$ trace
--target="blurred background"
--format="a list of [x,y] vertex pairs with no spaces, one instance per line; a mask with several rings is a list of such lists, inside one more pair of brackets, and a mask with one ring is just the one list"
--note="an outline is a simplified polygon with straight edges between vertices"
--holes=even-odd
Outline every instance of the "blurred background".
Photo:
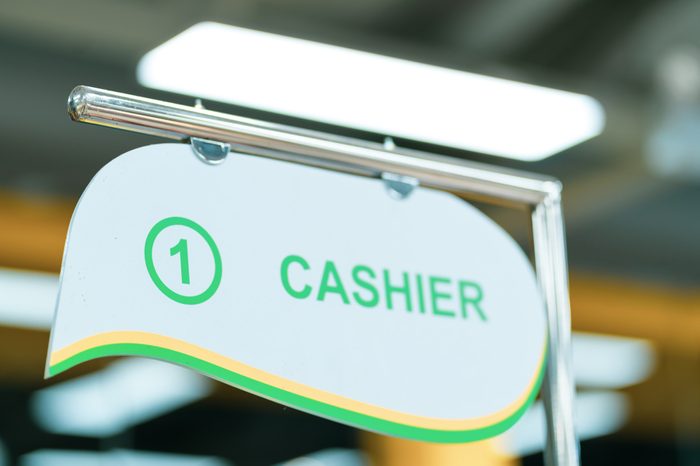
[[[563,181],[570,266],[578,424],[584,465],[700,465],[700,26],[700,2],[691,0],[573,1],[539,0],[250,0],[0,1],[0,374],[0,465],[231,465],[497,465],[542,465],[543,432],[542,407],[538,402],[510,432],[489,442],[447,446],[397,440],[362,432],[278,406],[172,366],[141,360],[95,360],[45,383],[43,372],[63,247],[70,216],[80,194],[99,167],[125,151],[160,140],[68,121],[65,100],[73,86],[83,84],[191,105],[194,99],[138,86],[135,66],[145,53],[199,21],[216,21],[590,95],[602,102],[608,122],[602,135],[539,162],[520,162],[399,139],[397,145],[552,175]],[[354,131],[207,101],[207,108],[378,141],[385,135]],[[481,206],[526,246],[529,228],[526,212]],[[206,72],[209,64],[197,64],[197,57],[182,58]]]

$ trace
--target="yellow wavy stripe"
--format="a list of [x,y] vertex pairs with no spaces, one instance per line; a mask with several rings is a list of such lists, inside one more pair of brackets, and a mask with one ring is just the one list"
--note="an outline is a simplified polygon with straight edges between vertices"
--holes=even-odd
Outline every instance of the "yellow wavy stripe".
[[491,415],[473,419],[456,420],[431,418],[409,414],[365,403],[307,386],[260,370],[184,341],[165,336],[145,332],[123,331],[114,331],[88,337],[51,353],[49,365],[53,366],[83,351],[108,344],[130,343],[151,345],[179,352],[200,359],[241,375],[304,397],[370,416],[420,428],[444,430],[474,430],[493,425],[509,417],[523,405],[534,388],[546,354],[543,348],[538,371],[534,373],[525,391],[513,402],[503,409]]

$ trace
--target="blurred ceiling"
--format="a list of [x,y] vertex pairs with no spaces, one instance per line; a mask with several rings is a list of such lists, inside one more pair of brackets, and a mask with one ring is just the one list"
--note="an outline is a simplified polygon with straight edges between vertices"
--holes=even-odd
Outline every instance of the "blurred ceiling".
[[[135,65],[142,54],[191,25],[207,19],[393,55],[426,62],[590,94],[602,101],[609,117],[604,135],[542,162],[526,164],[401,141],[397,143],[462,157],[551,174],[564,181],[569,244],[572,267],[688,286],[700,281],[700,214],[700,168],[700,147],[667,159],[675,164],[661,171],[647,154],[647,142],[679,104],[677,88],[685,92],[680,100],[686,105],[700,105],[691,79],[674,72],[670,84],[664,66],[680,50],[689,61],[692,76],[694,51],[700,50],[700,3],[690,0],[645,0],[612,2],[601,0],[554,1],[482,0],[475,1],[437,0],[272,0],[144,1],[35,0],[18,2],[0,0],[0,133],[5,140],[0,153],[0,189],[33,195],[77,196],[100,166],[126,150],[158,140],[69,122],[65,110],[65,100],[72,86],[84,84],[191,104],[191,99],[140,88],[135,81]],[[260,113],[207,102],[209,108],[260,117]],[[524,237],[524,226],[503,215],[503,222]],[[207,73],[208,64],[197,64],[197,57],[182,57]],[[284,117],[265,115],[280,122],[291,123]],[[381,135],[358,135],[379,140]]]
[[[600,464],[665,464],[683,440],[671,439],[675,431],[689,439],[699,438],[697,396],[698,314],[700,266],[700,120],[684,116],[700,114],[700,1],[691,0],[569,0],[473,0],[105,0],[0,0],[0,196],[0,265],[56,271],[72,206],[93,175],[109,160],[133,148],[161,140],[68,121],[65,109],[66,96],[75,85],[84,84],[188,104],[193,99],[142,88],[135,82],[135,66],[142,54],[198,21],[211,20],[356,48],[471,71],[589,94],[603,102],[609,120],[602,136],[539,163],[521,163],[400,140],[396,144],[553,175],[563,180],[572,280],[573,325],[577,330],[634,336],[654,342],[659,352],[659,368],[649,382],[626,390],[634,406],[628,429],[645,436],[642,442],[609,437],[601,443],[584,444],[584,461]],[[16,454],[49,447],[97,449],[122,446],[234,456],[243,464],[268,464],[326,446],[354,446],[357,440],[349,428],[284,409],[220,385],[214,397],[135,429],[130,437],[108,439],[99,444],[93,439],[49,436],[30,421],[28,388],[39,385],[48,335],[43,331],[0,327],[0,412],[3,440]],[[382,141],[383,135],[359,133],[206,101],[208,108]],[[527,240],[527,217],[520,212],[492,209],[488,212],[523,241]],[[691,128],[651,154],[648,148],[653,135],[674,134],[678,118]],[[110,361],[93,361],[50,383],[99,369]],[[198,63],[196,56],[182,59],[208,73],[212,65]],[[276,439],[275,449],[269,448],[268,438]]]

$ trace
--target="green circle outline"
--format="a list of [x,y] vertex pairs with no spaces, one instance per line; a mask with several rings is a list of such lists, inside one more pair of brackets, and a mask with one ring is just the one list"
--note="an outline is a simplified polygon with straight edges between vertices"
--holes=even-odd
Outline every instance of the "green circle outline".
[[[146,239],[144,252],[146,267],[151,278],[154,283],[161,292],[174,301],[184,304],[191,305],[203,303],[211,297],[217,290],[220,284],[222,275],[222,262],[218,248],[212,237],[202,226],[191,220],[183,217],[168,217],[156,223],[149,232]],[[180,294],[172,290],[162,281],[157,272],[153,260],[153,246],[158,235],[166,228],[175,225],[183,226],[191,229],[200,235],[205,240],[213,255],[215,268],[212,282],[206,290],[198,295],[190,296]]]

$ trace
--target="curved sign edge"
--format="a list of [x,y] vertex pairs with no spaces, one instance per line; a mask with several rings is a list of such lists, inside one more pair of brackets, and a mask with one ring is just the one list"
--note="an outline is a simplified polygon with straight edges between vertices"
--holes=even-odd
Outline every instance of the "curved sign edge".
[[[179,365],[234,387],[307,413],[378,433],[414,440],[441,443],[463,443],[488,439],[505,432],[517,422],[534,402],[540,390],[547,366],[549,337],[546,331],[537,369],[526,390],[520,394],[515,402],[495,414],[475,419],[439,419],[412,415],[353,400],[286,379],[254,368],[217,353],[181,340],[153,333],[134,331],[115,331],[90,336],[50,353],[46,361],[45,378],[50,378],[88,361],[109,357],[145,357]],[[64,270],[65,259],[76,215],[80,209],[81,196],[72,215],[67,234],[59,284],[59,298]],[[85,193],[97,177],[99,172],[87,186]]]

